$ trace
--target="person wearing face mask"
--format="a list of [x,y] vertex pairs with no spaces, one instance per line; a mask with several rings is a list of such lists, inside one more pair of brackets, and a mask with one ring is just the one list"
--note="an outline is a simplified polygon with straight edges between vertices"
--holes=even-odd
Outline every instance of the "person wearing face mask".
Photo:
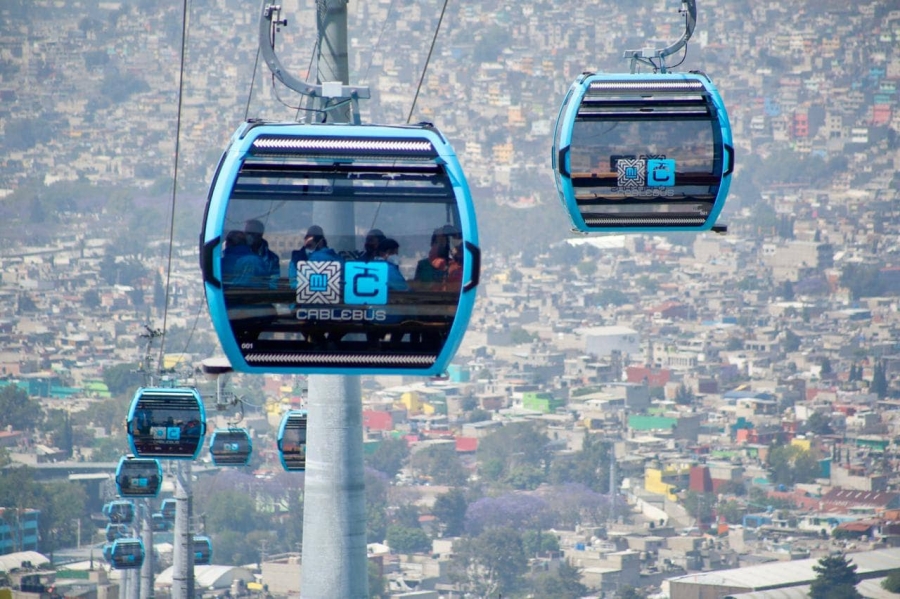
[[316,261],[336,261],[343,262],[341,256],[333,249],[328,246],[322,227],[315,225],[311,225],[308,229],[304,238],[304,245],[298,250],[294,250],[291,255],[291,261],[289,267],[289,277],[292,287],[296,288],[297,284],[297,263],[305,261],[315,262]]
[[402,274],[399,267],[400,262],[399,251],[399,243],[395,240],[391,238],[385,238],[379,245],[377,251],[377,259],[386,261],[388,264],[388,290],[409,291],[409,286]]

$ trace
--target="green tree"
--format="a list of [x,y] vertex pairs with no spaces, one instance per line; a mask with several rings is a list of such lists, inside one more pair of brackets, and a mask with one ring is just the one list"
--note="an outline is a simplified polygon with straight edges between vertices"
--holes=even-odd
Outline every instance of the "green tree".
[[258,519],[254,499],[245,493],[234,491],[220,491],[209,496],[205,506],[207,528],[211,532],[216,533],[229,530],[244,534],[247,534],[258,528]]
[[843,554],[834,554],[820,559],[813,569],[816,573],[816,577],[810,585],[810,599],[861,599],[862,595],[857,591],[856,586],[859,582],[859,577],[856,573],[857,567]]
[[366,457],[365,461],[367,466],[384,473],[389,479],[393,480],[402,467],[409,454],[409,447],[407,442],[403,439],[386,438],[379,442],[378,446],[373,453]]
[[13,384],[0,389],[0,429],[9,426],[16,430],[23,431],[30,431],[43,422],[44,418],[43,410],[38,402],[30,399],[27,393]]
[[117,435],[104,437],[95,440],[91,452],[89,462],[117,462],[124,455],[131,452],[126,435]]
[[900,570],[894,570],[882,581],[881,586],[888,591],[895,594],[900,594]]
[[382,543],[386,540],[387,524],[387,494],[388,484],[387,477],[381,472],[366,467],[364,475],[365,486],[367,543]]
[[694,394],[687,385],[682,383],[676,390],[675,401],[678,405],[683,405],[688,406],[692,404],[694,400]]
[[536,337],[521,327],[515,327],[510,330],[510,340],[515,345],[531,343]]
[[615,288],[605,288],[594,295],[593,302],[597,305],[602,306],[606,306],[610,305],[619,306],[629,303],[629,297],[623,292]]
[[788,329],[785,329],[783,338],[781,343],[783,351],[788,352],[788,353],[798,351],[801,345],[802,340],[800,336]]
[[543,468],[549,463],[550,455],[547,448],[550,438],[533,423],[514,423],[503,426],[480,441],[476,456],[479,466],[479,476],[490,483],[508,484],[506,480],[515,466],[527,466]]
[[535,530],[527,529],[522,534],[523,547],[527,556],[537,556],[542,555],[548,552],[557,552],[560,550],[558,537],[554,534],[549,532],[542,532]]
[[771,446],[767,459],[767,465],[772,474],[773,482],[790,486],[799,483],[810,483],[820,476],[821,470],[818,461],[812,453],[797,446],[780,446]]
[[579,483],[599,493],[609,493],[609,457],[610,447],[608,443],[603,443],[594,435],[586,433],[582,442],[582,449],[576,453],[554,456],[549,469],[548,480],[549,484],[558,485],[569,483]]
[[270,547],[275,545],[278,540],[275,533],[268,531],[253,531],[249,533],[245,533],[234,530],[224,529],[211,535],[212,543],[214,549],[212,557],[214,563],[224,565],[239,565],[260,562],[263,543]]
[[819,435],[824,435],[834,433],[830,423],[830,418],[821,412],[814,412],[806,419],[806,427],[809,431]]
[[128,363],[126,364],[116,364],[104,369],[103,374],[103,380],[113,396],[119,396],[127,394],[143,384],[143,376],[139,371],[139,364]]
[[534,597],[552,597],[556,599],[577,599],[589,595],[589,589],[581,581],[581,569],[573,565],[567,560],[561,561],[556,573],[537,577],[534,584]]
[[393,552],[402,554],[421,553],[429,552],[431,549],[431,541],[426,533],[420,528],[415,528],[393,524],[387,527],[387,544]]
[[449,578],[464,590],[480,597],[495,597],[499,595],[509,596],[519,589],[528,566],[528,562],[519,533],[512,528],[489,528],[477,537],[463,537],[459,543],[451,560]]
[[462,534],[464,530],[465,518],[466,511],[468,504],[464,491],[459,488],[454,488],[446,492],[437,496],[432,509],[432,513],[437,520],[442,530],[442,536],[452,537]]
[[873,378],[869,386],[869,392],[877,395],[880,400],[886,397],[888,392],[888,384],[885,372],[885,366],[883,361],[878,361],[875,365],[873,373]]
[[367,560],[368,587],[369,599],[386,599],[388,596],[384,577],[379,566],[375,561]]
[[452,486],[461,486],[466,484],[468,476],[453,446],[448,444],[428,447],[417,452],[411,459],[412,467],[418,472],[429,477],[437,484]]
[[596,261],[592,260],[588,260],[580,262],[576,265],[576,269],[580,277],[585,278],[589,278],[593,276],[597,271],[597,266]]
[[713,508],[716,502],[714,494],[710,493],[703,493],[690,490],[685,493],[683,504],[687,512],[697,521],[703,523],[707,523],[711,521],[713,517]]
[[633,587],[625,585],[618,591],[616,595],[616,599],[646,599],[646,594],[642,593]]
[[746,510],[741,504],[734,500],[727,500],[719,503],[717,510],[718,516],[724,518],[727,523],[732,524],[740,524]]

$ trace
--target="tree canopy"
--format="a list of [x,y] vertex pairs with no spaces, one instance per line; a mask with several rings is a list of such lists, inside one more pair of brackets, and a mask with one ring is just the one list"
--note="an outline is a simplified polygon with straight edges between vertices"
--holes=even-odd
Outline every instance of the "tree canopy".
[[43,422],[44,418],[43,410],[38,402],[30,399],[27,393],[14,385],[8,385],[0,390],[0,427],[11,426],[14,430],[25,431],[30,431]]
[[856,586],[860,579],[856,573],[857,567],[843,554],[835,554],[821,558],[813,568],[817,575],[810,586],[810,599],[861,599],[862,595],[857,591]]

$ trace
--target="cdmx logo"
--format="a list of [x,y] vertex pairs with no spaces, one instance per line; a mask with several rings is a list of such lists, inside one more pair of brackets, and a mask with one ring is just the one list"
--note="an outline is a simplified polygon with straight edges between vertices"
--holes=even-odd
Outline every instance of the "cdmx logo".
[[617,184],[619,188],[631,189],[649,187],[673,187],[675,183],[675,160],[662,157],[643,157],[637,158],[620,159],[616,161],[617,175]]
[[386,304],[388,299],[388,264],[384,262],[348,262],[344,264],[337,261],[309,262],[297,263],[298,283],[296,294],[297,304],[321,304],[381,305]]

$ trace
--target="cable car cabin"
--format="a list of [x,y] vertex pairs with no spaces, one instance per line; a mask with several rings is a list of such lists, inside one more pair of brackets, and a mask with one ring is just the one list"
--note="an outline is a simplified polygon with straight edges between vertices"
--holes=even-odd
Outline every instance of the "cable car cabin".
[[306,410],[289,410],[283,416],[279,429],[277,444],[282,464],[286,471],[305,471],[306,461],[307,435],[307,428],[308,414]]
[[120,524],[108,523],[105,528],[105,537],[107,541],[111,543],[118,538],[125,538],[131,536],[129,527],[124,524]]
[[174,523],[176,517],[177,507],[177,500],[173,498],[167,498],[162,501],[161,505],[160,514],[167,522]]
[[463,172],[447,140],[432,126],[309,125],[247,122],[236,131],[211,184],[201,240],[201,263],[210,313],[223,350],[236,371],[335,374],[440,374],[454,355],[469,322],[481,265],[472,199]]
[[205,536],[193,536],[194,565],[209,565],[211,562],[212,549],[211,540]]
[[182,459],[195,459],[205,438],[205,411],[199,392],[192,388],[139,388],[134,396],[127,419],[127,430],[134,454],[140,457],[151,458]]
[[136,569],[141,567],[145,556],[145,552],[143,542],[137,538],[120,538],[112,542],[110,553],[110,563],[114,569]]
[[135,510],[133,503],[129,500],[113,500],[102,507],[102,513],[108,518],[111,523],[122,524],[129,524],[133,523]]
[[554,139],[553,166],[557,189],[576,229],[586,232],[701,231],[713,228],[725,202],[734,165],[732,137],[728,116],[719,93],[704,74],[583,74],[570,88],[559,113]]
[[127,457],[122,457],[119,462],[116,473],[116,482],[118,494],[123,497],[147,498],[157,496],[161,486],[162,478],[162,469],[159,461],[155,459]]
[[153,532],[162,532],[171,531],[173,523],[165,519],[162,513],[156,512],[151,515],[151,527]]
[[104,560],[108,563],[112,563],[112,542],[103,544],[102,549],[102,553]]
[[249,463],[252,451],[252,444],[249,434],[245,429],[233,428],[217,429],[212,433],[209,450],[214,464],[218,466],[244,466]]

